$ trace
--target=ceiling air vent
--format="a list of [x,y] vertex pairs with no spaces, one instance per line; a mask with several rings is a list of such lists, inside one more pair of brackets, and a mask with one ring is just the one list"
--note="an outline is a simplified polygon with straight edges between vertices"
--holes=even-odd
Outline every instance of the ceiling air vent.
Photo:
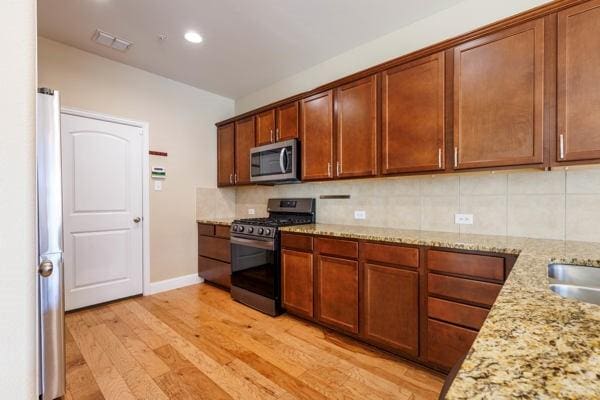
[[92,40],[99,44],[124,52],[128,50],[131,47],[132,43],[124,39],[115,37],[115,36],[105,32],[97,29],[93,35]]

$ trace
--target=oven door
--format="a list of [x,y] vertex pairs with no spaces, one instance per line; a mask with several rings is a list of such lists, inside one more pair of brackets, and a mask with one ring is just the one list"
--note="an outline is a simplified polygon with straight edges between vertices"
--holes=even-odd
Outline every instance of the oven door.
[[256,182],[269,183],[298,181],[298,143],[296,139],[286,141],[262,146],[251,149],[251,155],[250,159],[251,165],[251,181]]
[[274,300],[278,303],[280,295],[280,277],[279,252],[277,251],[276,240],[263,240],[242,238],[231,236],[231,266],[232,270],[231,281],[232,286],[237,287],[267,298]]

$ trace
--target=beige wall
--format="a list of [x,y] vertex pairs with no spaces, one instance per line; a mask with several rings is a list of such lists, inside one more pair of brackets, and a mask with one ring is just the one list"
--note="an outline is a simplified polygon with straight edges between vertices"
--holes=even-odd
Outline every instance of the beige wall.
[[350,74],[466,32],[548,2],[547,0],[466,0],[447,9],[413,23],[405,27],[348,51],[267,87],[236,100],[236,113],[241,113],[255,108],[319,86]]
[[37,384],[35,334],[36,291],[35,278],[35,92],[36,2],[32,0],[5,0],[0,2],[0,46],[2,53],[0,64],[0,163],[1,174],[0,179],[0,252],[2,258],[0,272],[0,399],[36,399]]
[[166,166],[168,176],[160,192],[150,191],[150,218],[151,282],[159,281],[197,272],[196,209],[196,191],[197,187],[216,188],[216,132],[214,122],[231,116],[234,105],[232,100],[122,64],[43,38],[39,38],[39,84],[61,90],[62,105],[150,123],[150,149],[168,152],[168,157],[151,157],[150,166]]
[[[600,220],[600,167],[571,168],[569,170],[543,171],[484,172],[480,173],[342,181],[268,187],[246,187],[237,189],[237,216],[248,217],[248,208],[254,208],[259,216],[266,214],[266,200],[270,197],[317,197],[317,222],[325,223],[378,226],[409,229],[518,236],[600,242],[600,230],[597,225]],[[454,218],[455,213],[468,213],[474,215],[474,225],[455,225]],[[352,198],[343,200],[320,200],[319,196],[325,194],[349,194]],[[367,220],[354,220],[354,210],[364,210],[367,214]]]

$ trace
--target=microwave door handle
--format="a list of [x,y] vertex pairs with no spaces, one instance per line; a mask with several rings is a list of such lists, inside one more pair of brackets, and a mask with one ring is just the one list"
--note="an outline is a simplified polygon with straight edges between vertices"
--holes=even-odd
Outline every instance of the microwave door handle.
[[284,162],[284,158],[286,154],[286,148],[282,148],[280,153],[279,162],[281,170],[281,173],[284,174],[286,173],[286,163]]

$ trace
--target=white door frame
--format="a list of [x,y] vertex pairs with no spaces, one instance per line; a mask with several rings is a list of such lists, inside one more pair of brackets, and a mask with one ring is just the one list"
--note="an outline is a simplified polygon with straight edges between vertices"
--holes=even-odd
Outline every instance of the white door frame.
[[103,121],[128,125],[142,129],[143,134],[142,147],[142,188],[143,192],[142,197],[142,209],[143,227],[142,232],[143,240],[142,244],[143,250],[142,259],[143,269],[142,273],[143,277],[143,296],[151,294],[150,281],[150,258],[149,235],[150,218],[149,207],[149,122],[136,121],[99,113],[72,108],[62,107],[60,113]]

